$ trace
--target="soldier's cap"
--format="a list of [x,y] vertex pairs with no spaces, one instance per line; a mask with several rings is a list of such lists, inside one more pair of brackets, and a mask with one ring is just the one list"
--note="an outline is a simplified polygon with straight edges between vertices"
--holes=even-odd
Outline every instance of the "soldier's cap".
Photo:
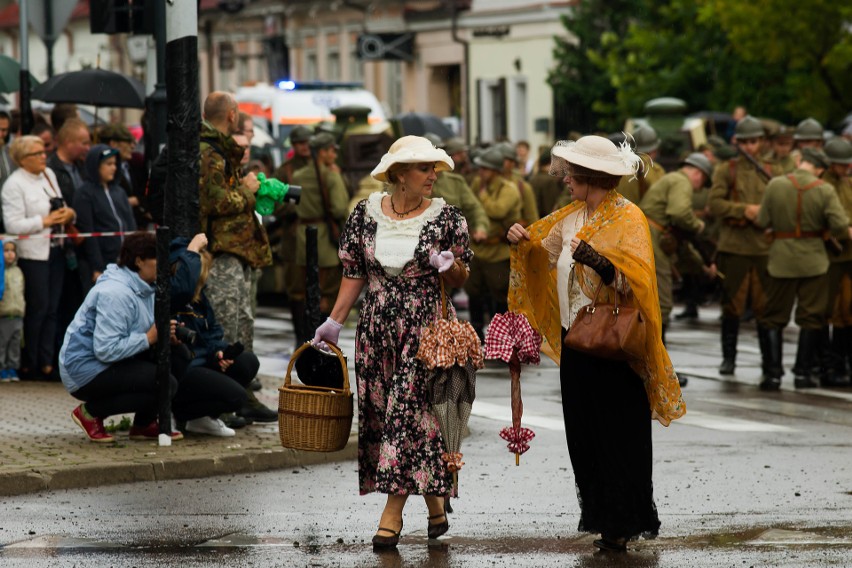
[[799,123],[795,129],[794,138],[796,140],[823,140],[824,128],[815,118],[806,118]]
[[445,144],[443,145],[443,149],[450,155],[460,152],[469,150],[467,146],[462,138],[458,137],[454,137],[447,140]]
[[494,146],[494,148],[499,149],[502,155],[504,160],[508,159],[516,163],[516,165],[519,161],[517,154],[516,148],[512,144],[508,142],[503,142]]
[[436,172],[452,170],[454,166],[454,162],[444,150],[437,148],[427,139],[423,137],[409,135],[400,138],[394,142],[371,173],[372,177],[379,181],[390,183],[387,175],[390,168],[396,164],[402,163],[406,164],[429,163],[435,163]]
[[820,168],[826,169],[830,167],[830,161],[827,155],[822,150],[811,147],[801,148],[801,154],[802,160],[806,161]]
[[714,134],[709,136],[707,140],[710,145],[715,149],[721,148],[729,144],[720,136]]
[[123,142],[136,142],[136,140],[130,131],[123,124],[107,124],[101,128],[98,134],[99,140],[105,143],[109,143],[110,141]]
[[319,150],[334,147],[335,149],[339,148],[336,142],[334,135],[324,132],[312,136],[309,141],[309,146],[313,149]]
[[794,136],[794,132],[792,128],[786,125],[781,124],[775,131],[771,133],[771,138],[774,140],[792,140]]
[[291,144],[298,143],[309,142],[312,135],[312,133],[310,129],[302,125],[298,125],[292,129],[289,135],[289,139]]
[[635,141],[635,151],[646,153],[656,150],[660,145],[660,141],[656,131],[652,127],[645,125],[638,125],[632,134]]
[[683,165],[690,165],[700,170],[706,177],[706,181],[712,177],[713,167],[709,159],[701,152],[695,152],[688,155],[682,162]]
[[442,140],[440,136],[431,132],[427,132],[423,134],[424,139],[425,138],[436,147],[442,147]]
[[852,164],[852,143],[841,137],[834,137],[825,144],[824,151],[830,162],[834,164]]
[[476,156],[473,160],[474,164],[481,168],[497,171],[499,172],[503,170],[504,154],[502,150],[498,147],[491,147]]
[[750,115],[747,115],[738,121],[735,127],[735,136],[738,141],[748,139],[760,138],[765,137],[765,132],[763,124],[756,118]]

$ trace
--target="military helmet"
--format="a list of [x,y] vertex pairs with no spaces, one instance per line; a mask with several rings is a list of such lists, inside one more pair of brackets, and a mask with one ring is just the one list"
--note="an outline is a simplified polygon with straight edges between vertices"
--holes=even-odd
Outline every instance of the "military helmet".
[[499,147],[492,147],[479,154],[473,161],[478,167],[498,171],[502,171],[503,167],[504,155]]
[[438,135],[431,132],[425,132],[422,137],[427,139],[434,146],[439,148],[442,144],[442,139]]
[[515,147],[511,143],[507,142],[503,142],[494,146],[494,148],[499,150],[504,160],[506,159],[511,160],[518,163],[518,158],[517,153]]
[[291,144],[297,143],[308,142],[313,134],[310,129],[304,126],[299,125],[292,129],[289,135],[289,139]]
[[336,142],[335,136],[330,133],[325,132],[321,132],[312,136],[309,141],[309,144],[312,149],[323,149],[331,147],[339,148]]
[[828,141],[824,147],[824,152],[831,163],[836,164],[852,164],[852,143],[841,137],[835,137]]
[[444,146],[444,150],[450,155],[467,150],[468,148],[463,139],[459,137],[454,137],[449,139],[448,139]]
[[634,130],[632,134],[635,141],[635,150],[638,152],[642,152],[647,153],[655,150],[660,146],[660,141],[656,131],[652,127],[645,125],[638,125]]
[[706,175],[708,179],[712,176],[713,166],[709,159],[701,152],[695,152],[688,155],[681,163],[685,165],[690,165],[700,170]]
[[807,118],[799,123],[796,128],[793,136],[795,140],[823,140],[823,136],[824,130],[822,125],[816,120],[812,118]]
[[737,122],[735,129],[736,140],[759,138],[765,136],[764,128],[761,122],[757,119],[749,115],[747,115]]
[[803,161],[809,162],[820,168],[826,169],[831,165],[828,157],[822,150],[812,147],[806,147],[801,150],[801,156]]

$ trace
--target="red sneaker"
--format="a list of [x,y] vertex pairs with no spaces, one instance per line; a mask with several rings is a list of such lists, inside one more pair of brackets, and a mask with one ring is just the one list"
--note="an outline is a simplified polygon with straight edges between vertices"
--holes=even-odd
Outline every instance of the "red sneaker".
[[[131,426],[129,433],[129,437],[131,440],[144,441],[157,441],[160,433],[157,420],[154,420],[145,427]],[[171,432],[171,439],[174,441],[182,440],[184,436],[182,432],[176,430]]]
[[98,418],[87,418],[82,411],[83,403],[72,411],[72,418],[77,425],[85,432],[87,436],[92,442],[101,443],[110,443],[115,441],[114,437],[105,431],[102,419]]

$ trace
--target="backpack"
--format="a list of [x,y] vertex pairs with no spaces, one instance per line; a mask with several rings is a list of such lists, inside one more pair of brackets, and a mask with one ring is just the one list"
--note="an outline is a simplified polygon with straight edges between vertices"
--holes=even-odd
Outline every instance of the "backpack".
[[[164,147],[152,165],[145,193],[145,206],[150,213],[153,220],[159,226],[165,225],[164,216],[165,202],[168,168],[168,147]],[[207,143],[213,151],[221,155],[225,164],[225,178],[231,178],[232,170],[230,162],[224,151],[215,140],[208,138],[201,138],[200,142]]]

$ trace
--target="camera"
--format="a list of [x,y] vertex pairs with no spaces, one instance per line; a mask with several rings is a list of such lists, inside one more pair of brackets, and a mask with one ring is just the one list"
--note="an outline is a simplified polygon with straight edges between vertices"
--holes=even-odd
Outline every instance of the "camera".
[[65,207],[65,202],[63,198],[59,197],[50,198],[50,212],[55,211],[61,209]]
[[197,339],[197,332],[194,331],[183,326],[177,326],[175,331],[175,335],[178,340],[182,343],[188,345],[194,345]]
[[290,184],[284,198],[284,203],[299,204],[301,196],[302,190],[301,186],[294,185]]

